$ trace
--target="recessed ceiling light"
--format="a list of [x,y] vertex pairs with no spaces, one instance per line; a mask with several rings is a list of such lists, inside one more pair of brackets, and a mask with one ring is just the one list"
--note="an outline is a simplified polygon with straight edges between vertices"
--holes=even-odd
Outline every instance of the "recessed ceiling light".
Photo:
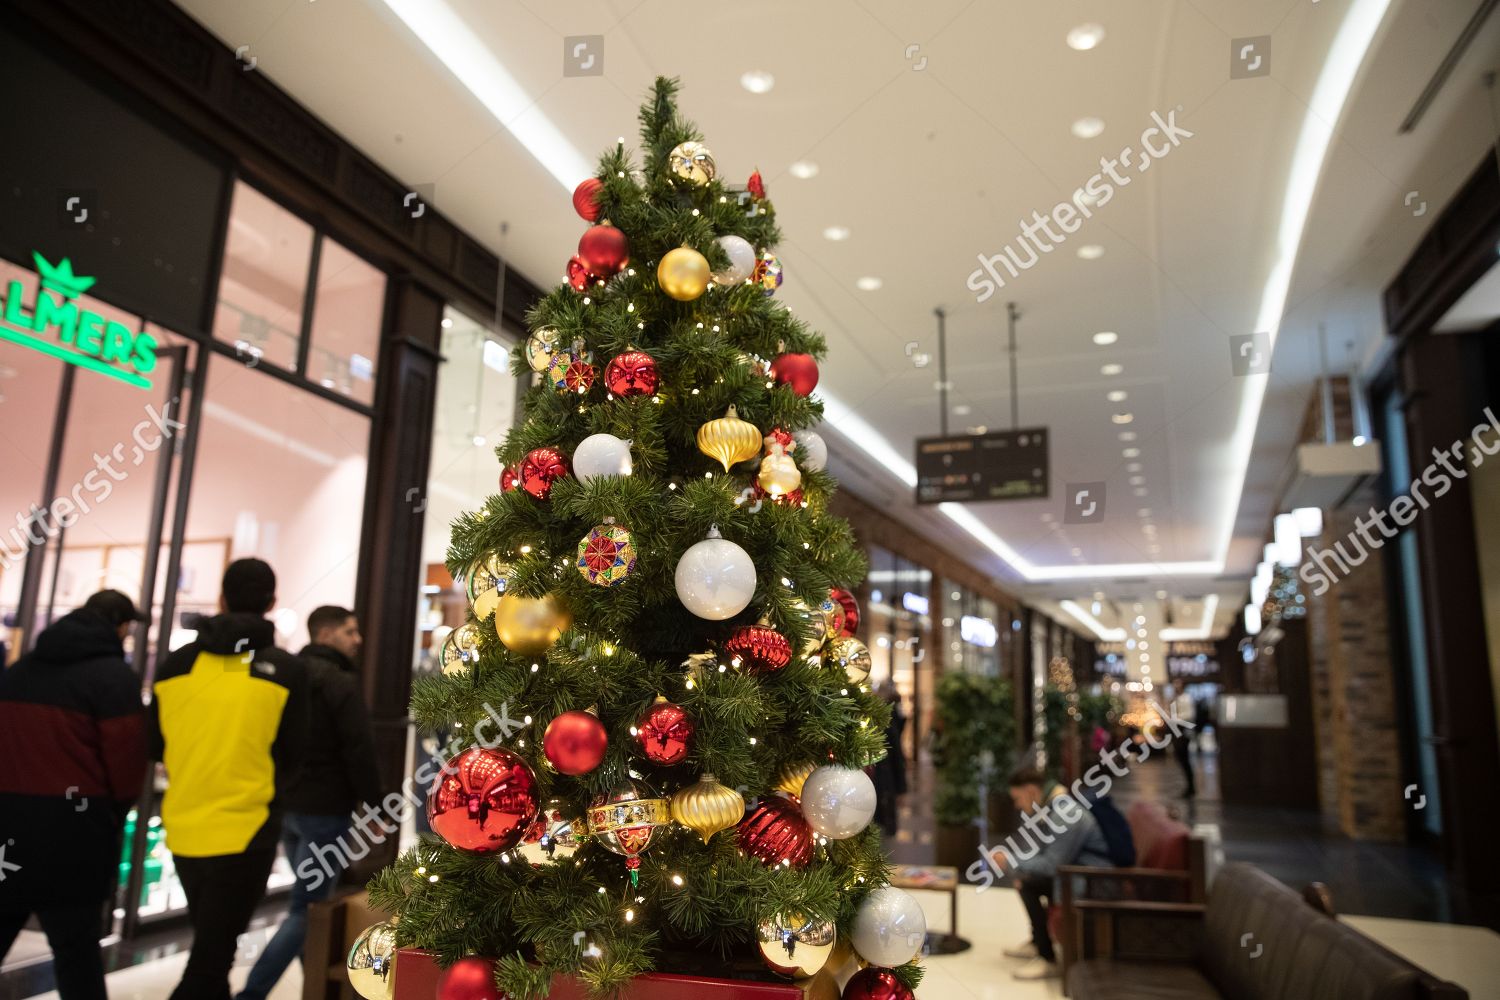
[[848,239],[850,235],[850,231],[847,227],[839,226],[828,226],[823,231],[823,236],[830,241],[843,241]]
[[1138,509],[1138,515],[1142,517],[1151,517],[1151,508],[1142,508]]
[[1143,485],[1145,481],[1144,477],[1139,475],[1135,476],[1130,476],[1129,481],[1130,485],[1135,486]]
[[1139,628],[1136,633],[1138,638],[1142,638],[1143,639],[1147,637],[1147,630],[1143,628]]
[[798,179],[810,179],[818,175],[819,171],[819,167],[815,162],[803,160],[799,160],[789,165],[788,170],[791,175]]
[[1082,259],[1087,260],[1096,260],[1103,256],[1105,251],[1103,246],[1095,244],[1089,244],[1078,247],[1077,256]]
[[1092,208],[1097,206],[1100,201],[1099,197],[1086,191],[1082,188],[1077,188],[1074,193],[1073,200],[1076,204]]
[[740,81],[743,88],[748,91],[755,94],[763,94],[769,92],[774,86],[774,76],[765,70],[751,70],[742,74]]
[[884,286],[882,279],[872,276],[865,276],[857,279],[856,284],[859,289],[866,291],[875,291],[880,289]]
[[1144,488],[1137,488],[1134,492],[1137,497],[1146,497],[1148,494],[1148,490]]
[[1090,116],[1076,120],[1071,127],[1072,134],[1081,139],[1091,139],[1103,133],[1106,124],[1099,118]]
[[1163,600],[1167,599],[1168,595],[1167,591],[1163,590],[1158,590],[1155,595],[1158,600]]
[[1080,547],[1075,547],[1071,549],[1071,554],[1076,557],[1080,557],[1082,555],[1082,551]]
[[1128,393],[1123,390],[1112,390],[1107,395],[1107,399],[1111,402],[1124,402],[1128,397]]
[[971,406],[967,404],[958,404],[952,407],[953,414],[959,416],[967,416],[971,411]]
[[1118,363],[1108,363],[1100,367],[1101,375],[1108,376],[1113,376],[1121,374],[1124,370],[1122,365]]
[[1138,457],[1140,454],[1140,449],[1132,447],[1124,449],[1122,453],[1123,457],[1129,459]]
[[1142,468],[1142,464],[1138,462],[1130,462],[1127,466],[1127,471],[1134,472],[1139,472]]
[[1133,414],[1129,413],[1116,413],[1111,416],[1112,422],[1119,425],[1124,425],[1133,422]]
[[1118,339],[1118,333],[1111,331],[1102,331],[1093,335],[1093,341],[1096,345],[1103,346],[1114,344]]
[[1135,432],[1130,431],[1119,432],[1118,439],[1124,442],[1131,442],[1135,440],[1137,436]]
[[1079,51],[1088,51],[1098,46],[1105,37],[1105,29],[1097,23],[1087,23],[1076,26],[1067,33],[1066,40],[1069,47]]
[[453,325],[452,319],[448,317],[444,317],[441,321],[441,327],[445,329],[450,329]]

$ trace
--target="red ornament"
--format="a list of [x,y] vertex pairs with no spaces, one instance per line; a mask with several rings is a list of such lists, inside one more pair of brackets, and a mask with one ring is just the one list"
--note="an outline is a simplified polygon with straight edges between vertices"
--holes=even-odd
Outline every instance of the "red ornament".
[[783,353],[773,359],[769,373],[777,383],[790,386],[797,395],[805,397],[811,394],[819,379],[819,372],[816,360],[811,355],[803,353]]
[[914,1000],[914,994],[888,969],[871,966],[857,972],[849,981],[843,990],[841,1000]]
[[656,362],[649,354],[638,350],[628,350],[612,359],[606,367],[605,380],[609,392],[622,397],[653,394],[657,389],[659,378]]
[[606,223],[590,227],[581,237],[578,248],[578,257],[592,274],[607,278],[624,269],[629,259],[629,248],[628,239],[622,231],[611,225]]
[[504,851],[518,845],[540,809],[536,777],[521,756],[503,748],[470,747],[450,760],[430,792],[426,803],[426,815],[431,829],[454,848],[482,854]]
[[737,833],[739,847],[770,867],[788,861],[792,867],[804,867],[811,861],[813,854],[813,834],[810,826],[795,802],[778,796],[761,800],[760,804],[739,823]]
[[518,474],[516,470],[510,467],[503,467],[499,482],[502,492],[508,492],[516,488],[518,484]]
[[784,453],[789,455],[793,454],[796,446],[793,434],[778,426],[766,434],[764,439],[766,456],[772,454],[773,445],[780,445]]
[[852,637],[857,632],[861,614],[859,606],[854,596],[849,590],[842,588],[834,588],[829,595],[844,608],[844,624],[840,634],[846,637]]
[[576,292],[584,292],[592,284],[599,280],[598,276],[591,273],[582,258],[576,255],[567,263],[566,276],[569,284]]
[[747,182],[747,188],[753,197],[759,200],[766,198],[766,192],[763,180],[757,168],[750,176]]
[[572,196],[573,206],[578,215],[584,219],[591,222],[597,221],[602,211],[600,200],[604,185],[599,179],[590,177],[584,180],[575,189]]
[[549,762],[561,773],[578,776],[594,770],[603,760],[608,742],[606,729],[596,716],[589,712],[574,710],[562,714],[553,719],[546,728],[543,739],[543,751]]
[[638,737],[643,755],[652,762],[664,766],[676,765],[686,758],[697,725],[684,708],[659,697],[648,710],[638,725]]
[[772,627],[763,625],[746,625],[736,628],[724,645],[725,651],[734,657],[738,657],[742,665],[753,674],[770,673],[780,670],[790,662],[792,653],[789,641]]
[[435,1000],[506,1000],[506,995],[494,985],[494,963],[490,960],[474,956],[468,956],[460,960],[443,973],[435,995]]
[[520,483],[525,490],[538,499],[547,499],[554,483],[569,474],[570,470],[567,459],[559,449],[549,446],[533,449],[523,460],[519,470]]

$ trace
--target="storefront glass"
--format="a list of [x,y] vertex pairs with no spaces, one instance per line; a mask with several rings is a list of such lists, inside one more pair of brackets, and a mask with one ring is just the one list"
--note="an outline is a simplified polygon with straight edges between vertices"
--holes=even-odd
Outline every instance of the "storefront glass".
[[213,337],[232,345],[247,362],[270,364],[288,371],[297,371],[304,309],[316,235],[313,227],[244,182],[235,183],[213,327]]
[[917,761],[930,725],[935,657],[929,652],[931,629],[930,609],[932,572],[878,546],[869,547],[870,570],[867,578],[868,598],[861,633],[872,654],[871,684],[878,690],[885,684],[893,684],[908,722],[903,733],[904,748],[908,761]]
[[948,647],[945,653],[945,668],[989,676],[999,676],[1001,672],[1000,640],[1001,628],[1009,629],[1009,617],[1002,622],[998,603],[963,587],[949,584],[945,586],[942,598],[942,622]]

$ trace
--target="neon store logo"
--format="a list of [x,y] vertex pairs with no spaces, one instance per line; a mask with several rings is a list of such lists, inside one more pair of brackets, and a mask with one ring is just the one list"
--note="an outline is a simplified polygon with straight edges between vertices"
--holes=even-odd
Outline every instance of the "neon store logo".
[[54,266],[39,253],[32,253],[40,284],[29,314],[24,301],[24,290],[20,280],[9,280],[4,301],[3,319],[0,323],[0,338],[52,356],[79,367],[104,374],[143,389],[152,385],[146,375],[155,368],[157,340],[146,332],[133,332],[127,327],[75,302],[97,279],[74,274],[70,259],[64,258]]

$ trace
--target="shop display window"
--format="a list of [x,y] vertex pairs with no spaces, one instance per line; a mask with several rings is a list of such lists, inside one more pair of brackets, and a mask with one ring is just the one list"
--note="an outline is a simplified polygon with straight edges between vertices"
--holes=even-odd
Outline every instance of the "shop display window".
[[305,374],[312,381],[367,405],[373,404],[375,380],[387,276],[339,243],[324,237],[319,254],[317,283],[312,315],[310,345]]
[[289,371],[297,368],[307,287],[316,235],[311,226],[249,185],[239,181],[234,188],[213,328],[214,338],[231,345],[246,364],[269,364]]

